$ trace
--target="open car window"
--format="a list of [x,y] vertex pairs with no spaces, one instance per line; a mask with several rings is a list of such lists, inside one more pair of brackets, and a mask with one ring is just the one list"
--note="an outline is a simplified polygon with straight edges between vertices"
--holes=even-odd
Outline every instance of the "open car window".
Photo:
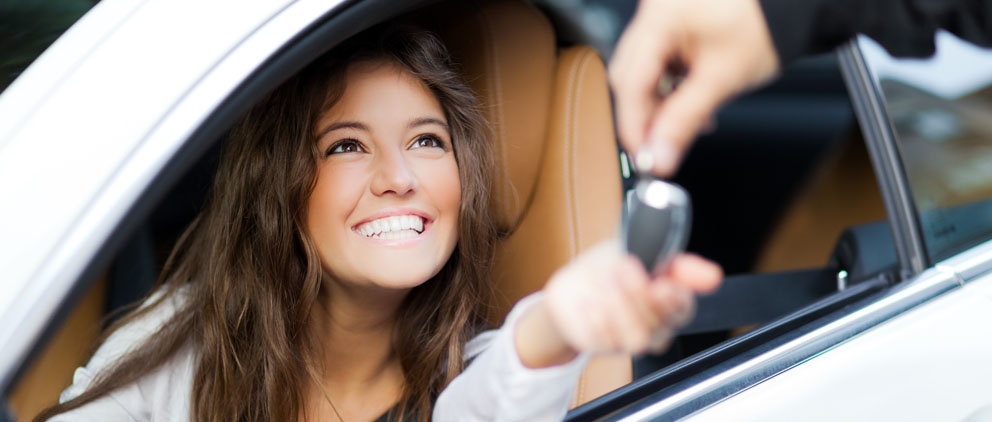
[[[570,413],[570,420],[670,420],[688,415],[810,357],[810,344],[801,343],[802,336],[847,316],[874,300],[902,279],[899,260],[871,154],[856,119],[836,57],[830,55],[809,59],[787,70],[781,79],[767,88],[733,101],[716,114],[716,130],[699,138],[673,180],[688,188],[693,201],[693,228],[688,250],[719,261],[728,275],[717,292],[699,297],[697,313],[667,355],[635,358],[635,375],[640,376],[630,385]],[[748,362],[758,356],[769,356],[766,365],[754,366]]]
[[[697,315],[667,355],[635,359],[635,378],[651,378],[709,348],[800,311],[830,297],[834,293],[867,280],[875,281],[863,294],[898,278],[898,261],[872,165],[852,109],[835,56],[827,55],[799,62],[771,86],[733,102],[717,112],[715,130],[700,137],[673,180],[688,189],[693,203],[692,229],[688,250],[719,262],[728,276],[718,293],[700,297]],[[636,6],[635,2],[582,1],[583,8],[556,9],[557,0],[538,1],[546,7],[567,41],[590,42],[606,57]],[[629,193],[635,179],[628,158],[621,155],[621,170]]]

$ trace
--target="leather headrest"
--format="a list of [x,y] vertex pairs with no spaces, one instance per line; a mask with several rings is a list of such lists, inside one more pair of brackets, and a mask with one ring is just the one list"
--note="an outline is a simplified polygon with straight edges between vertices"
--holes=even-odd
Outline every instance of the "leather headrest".
[[529,4],[510,1],[481,1],[463,0],[435,5],[421,15],[432,29],[444,40],[460,70],[479,98],[493,133],[494,149],[499,164],[495,205],[499,207],[500,227],[507,230],[515,228],[532,197],[546,137],[556,57],[556,48],[553,27],[541,12]]

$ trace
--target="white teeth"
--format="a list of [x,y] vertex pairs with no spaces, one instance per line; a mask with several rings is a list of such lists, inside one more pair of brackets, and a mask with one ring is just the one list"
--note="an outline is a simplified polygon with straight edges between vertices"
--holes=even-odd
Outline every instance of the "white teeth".
[[393,216],[381,218],[364,224],[356,228],[357,232],[367,237],[378,239],[401,239],[414,237],[423,231],[424,220],[421,217],[412,215],[406,215],[402,216]]

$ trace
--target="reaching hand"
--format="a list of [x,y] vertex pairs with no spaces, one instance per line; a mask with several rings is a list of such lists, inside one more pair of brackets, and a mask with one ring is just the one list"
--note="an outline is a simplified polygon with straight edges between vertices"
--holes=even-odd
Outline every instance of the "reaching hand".
[[[773,78],[779,67],[779,61],[761,10],[757,0],[641,0],[635,15],[619,41],[609,67],[609,78],[615,97],[619,135],[624,148],[632,154],[641,153],[642,149],[653,156],[651,172],[659,176],[669,176],[674,172],[687,148],[718,107],[730,97]],[[674,92],[664,97],[659,96],[659,82],[673,63],[687,70],[686,77]]]
[[693,293],[713,290],[720,282],[722,273],[718,266],[697,256],[684,254],[675,258],[666,273],[651,279],[637,259],[623,252],[618,241],[609,241],[588,250],[553,275],[546,287],[542,305],[563,341],[574,350],[598,353],[619,353],[638,354],[647,350],[662,351],[668,346],[677,329],[689,322],[693,314],[694,302]]

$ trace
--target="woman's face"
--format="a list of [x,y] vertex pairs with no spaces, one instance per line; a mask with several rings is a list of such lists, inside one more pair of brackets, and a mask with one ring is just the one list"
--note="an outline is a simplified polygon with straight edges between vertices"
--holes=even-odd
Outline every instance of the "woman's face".
[[346,74],[346,87],[342,97],[317,122],[319,157],[316,185],[308,203],[308,228],[324,265],[335,281],[348,284],[403,289],[415,287],[437,274],[451,255],[456,243],[460,196],[460,182],[449,129],[439,102],[422,82],[393,63],[377,62],[351,65]]

